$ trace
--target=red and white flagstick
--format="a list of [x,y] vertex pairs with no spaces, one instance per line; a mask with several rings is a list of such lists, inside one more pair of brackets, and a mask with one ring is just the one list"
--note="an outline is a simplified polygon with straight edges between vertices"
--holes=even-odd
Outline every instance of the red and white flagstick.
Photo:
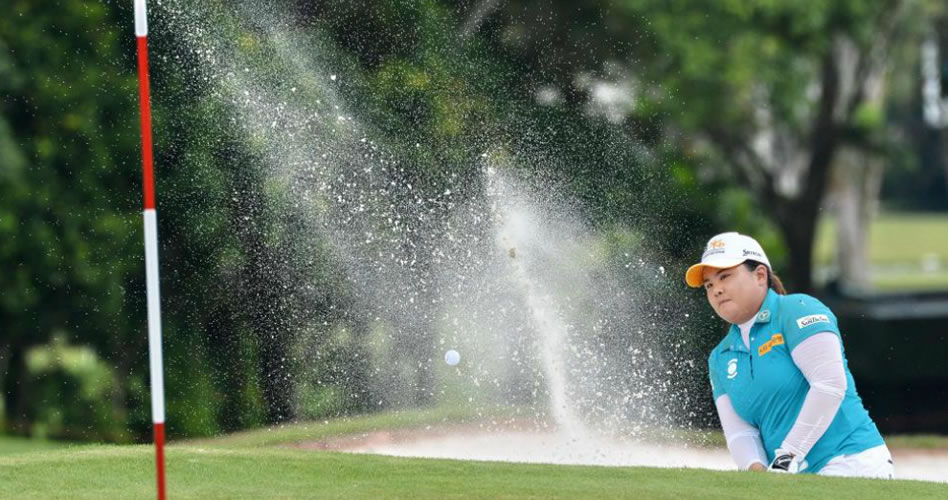
[[143,166],[144,218],[149,348],[150,373],[154,438],[156,448],[157,492],[159,500],[165,500],[165,466],[164,462],[165,418],[163,376],[158,253],[152,142],[150,96],[147,45],[147,12],[145,0],[134,0],[135,24],[137,43],[139,87]]

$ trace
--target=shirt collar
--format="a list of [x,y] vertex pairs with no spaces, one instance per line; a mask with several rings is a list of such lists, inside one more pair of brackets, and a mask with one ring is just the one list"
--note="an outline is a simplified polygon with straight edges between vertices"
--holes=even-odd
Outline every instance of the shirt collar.
[[[775,313],[776,307],[780,296],[773,290],[769,289],[760,309],[757,314],[754,324],[769,323]],[[720,352],[731,351],[749,352],[742,339],[738,325],[731,324],[726,340],[721,345]]]

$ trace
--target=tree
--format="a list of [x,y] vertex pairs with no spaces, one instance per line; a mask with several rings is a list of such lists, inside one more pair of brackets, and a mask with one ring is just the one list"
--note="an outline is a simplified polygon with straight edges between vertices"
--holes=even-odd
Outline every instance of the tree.
[[[106,353],[116,382],[136,353],[133,338],[144,329],[134,316],[143,304],[134,294],[144,286],[137,276],[141,268],[138,208],[140,204],[136,128],[115,125],[136,120],[127,111],[133,108],[135,92],[132,60],[122,46],[125,24],[113,22],[114,11],[105,5],[76,2],[52,5],[17,0],[4,3],[0,24],[0,213],[0,266],[10,271],[0,274],[0,323],[4,324],[3,387],[8,428],[29,433],[32,421],[43,402],[30,396],[36,385],[45,383],[42,374],[32,374],[25,363],[27,352],[57,335],[70,341],[94,345],[99,353]],[[128,407],[123,392],[110,399],[115,419],[124,419]],[[98,427],[91,432],[109,431]]]
[[[602,81],[627,81],[636,99],[624,109],[627,122],[648,144],[675,143],[687,155],[694,155],[704,169],[722,164],[733,180],[753,193],[759,205],[779,228],[789,252],[789,280],[801,291],[812,288],[812,250],[816,224],[836,153],[844,143],[861,150],[872,145],[861,120],[878,111],[872,97],[889,69],[890,47],[906,33],[907,12],[925,7],[924,2],[851,0],[831,3],[812,1],[785,3],[735,1],[694,4],[688,2],[632,1],[615,3],[505,2],[495,26],[485,23],[509,49],[520,53],[533,69],[533,85],[555,84],[582,106],[590,101],[590,88],[577,85],[577,76],[587,72]],[[543,16],[526,16],[526,12],[542,12]],[[660,140],[650,133],[658,128]]]

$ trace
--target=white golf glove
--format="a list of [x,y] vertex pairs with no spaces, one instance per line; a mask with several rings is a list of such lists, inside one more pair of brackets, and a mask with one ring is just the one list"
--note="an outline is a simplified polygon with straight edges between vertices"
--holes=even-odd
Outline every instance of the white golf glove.
[[777,449],[775,452],[775,458],[768,468],[768,471],[774,472],[795,474],[805,469],[808,465],[805,460],[802,459],[785,450]]

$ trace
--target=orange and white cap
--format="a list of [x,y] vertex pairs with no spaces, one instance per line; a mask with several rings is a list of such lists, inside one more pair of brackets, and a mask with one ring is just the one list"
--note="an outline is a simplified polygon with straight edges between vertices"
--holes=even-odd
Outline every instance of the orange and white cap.
[[685,278],[688,285],[694,288],[701,287],[703,283],[703,271],[706,266],[717,269],[724,269],[736,266],[747,260],[752,260],[763,263],[769,268],[771,267],[769,260],[758,242],[749,236],[743,235],[736,232],[727,232],[712,237],[707,244],[700,263],[693,265],[687,270]]

